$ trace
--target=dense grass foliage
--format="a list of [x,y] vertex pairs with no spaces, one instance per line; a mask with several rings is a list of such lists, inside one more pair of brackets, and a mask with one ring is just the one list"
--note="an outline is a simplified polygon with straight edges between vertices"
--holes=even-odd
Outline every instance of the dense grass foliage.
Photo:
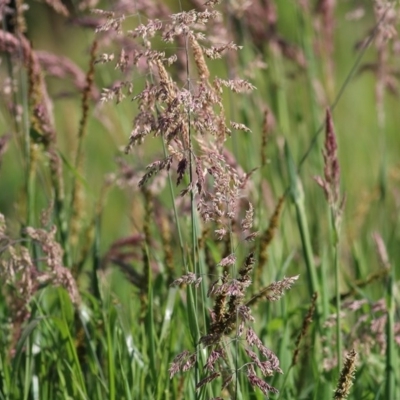
[[45,3],[0,2],[1,19],[0,42],[1,122],[0,147],[0,399],[265,399],[400,399],[399,362],[400,328],[398,277],[400,256],[399,72],[398,68],[400,8],[398,1],[309,0],[197,1],[116,1],[108,3],[50,0]]

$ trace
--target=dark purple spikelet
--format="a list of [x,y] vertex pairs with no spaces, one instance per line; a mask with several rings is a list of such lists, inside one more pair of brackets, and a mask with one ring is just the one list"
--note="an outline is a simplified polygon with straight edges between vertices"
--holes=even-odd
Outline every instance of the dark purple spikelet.
[[329,109],[326,110],[326,118],[325,141],[323,154],[324,162],[324,178],[317,176],[313,178],[324,191],[325,196],[329,205],[333,210],[336,222],[339,220],[343,210],[345,198],[340,196],[340,168],[337,153],[337,142],[331,113]]
[[187,169],[188,165],[188,161],[186,157],[185,157],[181,160],[179,161],[177,169],[177,187],[180,184]]
[[173,376],[179,372],[185,372],[191,369],[195,364],[197,360],[197,354],[195,353],[190,353],[189,351],[185,350],[184,351],[177,355],[172,362],[169,369],[170,378],[171,380]]
[[210,383],[211,382],[220,376],[220,373],[218,372],[214,372],[212,373],[201,380],[196,384],[196,390],[200,389],[200,388],[206,384]]
[[224,354],[222,347],[217,347],[216,349],[212,350],[210,354],[207,359],[207,361],[204,367],[204,368],[209,370],[210,371],[214,371],[217,360],[223,356]]
[[256,387],[260,389],[267,397],[269,393],[277,394],[279,391],[257,376],[255,372],[254,368],[252,364],[251,364],[247,366],[247,376],[250,384],[254,387]]

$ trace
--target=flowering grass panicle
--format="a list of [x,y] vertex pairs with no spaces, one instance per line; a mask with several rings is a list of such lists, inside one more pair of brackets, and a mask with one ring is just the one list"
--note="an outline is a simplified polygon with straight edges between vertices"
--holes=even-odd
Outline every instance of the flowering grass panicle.
[[[233,235],[254,240],[256,233],[252,232],[254,213],[253,206],[250,201],[242,218],[240,211],[240,203],[249,174],[239,173],[223,145],[232,132],[229,126],[236,131],[252,132],[243,123],[231,121],[228,125],[222,100],[224,90],[228,89],[234,93],[248,93],[256,88],[245,79],[212,77],[205,58],[218,59],[227,51],[237,51],[240,47],[231,42],[207,47],[203,44],[208,39],[201,30],[211,21],[216,20],[221,16],[215,9],[199,11],[186,11],[171,15],[167,23],[157,20],[152,20],[140,25],[128,34],[142,42],[143,49],[133,51],[133,65],[138,67],[144,58],[149,76],[143,89],[132,98],[137,102],[139,111],[135,119],[126,152],[131,152],[135,146],[142,144],[150,134],[161,137],[164,144],[164,157],[149,164],[138,184],[141,188],[162,171],[176,170],[176,185],[185,184],[180,196],[190,193],[192,203],[204,224],[212,224],[217,238],[225,244],[225,252],[216,264],[215,271],[221,276],[209,287],[208,296],[213,298],[214,305],[210,315],[211,321],[206,333],[201,336],[196,346],[201,345],[207,348],[208,356],[203,367],[209,372],[195,383],[197,390],[224,375],[224,384],[232,393],[236,391],[238,369],[234,369],[230,360],[239,358],[239,339],[254,319],[249,306],[262,298],[274,301],[281,297],[284,290],[288,290],[298,277],[287,278],[268,287],[254,298],[246,302],[246,291],[252,284],[251,275],[256,261],[252,252],[248,254],[241,269],[236,273],[237,257],[233,243]],[[253,330],[247,330],[248,343],[244,350],[250,361],[247,375],[250,385],[260,388],[264,393],[277,391],[255,375],[254,367],[259,368],[264,376],[271,376],[276,372],[281,373],[278,359],[272,351],[263,346]],[[152,43],[156,36],[166,43],[175,42],[185,44],[186,58],[186,79],[182,82],[177,82],[168,70],[177,61],[177,57],[167,57],[164,51],[154,49]],[[184,351],[175,358],[170,367],[170,376],[194,368],[200,361],[197,348],[195,352]],[[196,288],[208,282],[191,270],[173,281],[174,285],[192,285]],[[111,16],[101,29],[122,29],[121,23],[122,19]],[[251,349],[252,345],[261,353],[261,358]],[[111,91],[105,91],[102,100],[106,99]],[[274,220],[278,220],[279,210]]]
[[334,400],[342,400],[347,399],[350,392],[350,389],[353,383],[356,366],[356,361],[357,353],[352,349],[347,356],[342,370],[340,376],[337,387],[334,394]]
[[[279,2],[274,0],[161,2],[153,0],[113,1],[105,11],[97,0],[83,0],[73,4],[52,0],[42,3],[0,0],[0,111],[3,131],[0,135],[0,209],[0,265],[0,329],[0,387],[4,399],[70,397],[74,398],[213,399],[281,398],[396,399],[399,386],[396,371],[400,333],[397,311],[396,244],[396,217],[399,213],[398,166],[389,164],[396,160],[395,103],[385,93],[398,94],[398,71],[395,62],[400,49],[397,34],[399,3],[381,0],[345,5],[333,0]],[[323,171],[313,182],[313,154],[324,125]],[[350,146],[346,136],[338,138],[334,129],[332,113],[340,126],[359,131],[357,146]],[[349,109],[342,94],[354,90],[357,99]],[[350,200],[345,211],[341,185],[345,185]],[[368,147],[379,128],[379,146]],[[324,203],[330,211],[330,224],[324,223]],[[44,24],[29,25],[40,14]],[[320,124],[321,109],[326,109],[325,124]],[[350,31],[361,46],[348,41]],[[290,191],[293,204],[283,203]],[[315,194],[315,180],[324,192]],[[343,162],[339,168],[338,141]],[[354,375],[356,351],[358,374]],[[367,39],[359,39],[368,30]]]

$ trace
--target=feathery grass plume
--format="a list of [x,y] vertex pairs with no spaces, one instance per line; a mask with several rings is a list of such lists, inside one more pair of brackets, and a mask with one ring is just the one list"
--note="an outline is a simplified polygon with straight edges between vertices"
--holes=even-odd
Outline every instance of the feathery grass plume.
[[37,270],[26,247],[22,246],[18,246],[16,241],[12,240],[7,233],[7,224],[4,215],[0,213],[0,241],[2,245],[0,263],[0,276],[3,283],[2,290],[3,295],[8,307],[10,320],[9,331],[5,336],[11,338],[9,345],[9,356],[13,357],[17,344],[22,332],[23,324],[29,319],[30,315],[29,304],[36,291],[38,290],[39,284],[37,278]]
[[310,306],[303,320],[302,328],[295,342],[295,349],[293,354],[292,361],[291,365],[294,366],[297,364],[299,352],[300,352],[300,346],[302,339],[306,336],[309,327],[312,322],[312,319],[315,311],[318,294],[315,292],[312,297]]
[[299,277],[298,275],[292,277],[286,278],[280,281],[274,282],[262,289],[257,292],[245,305],[249,307],[255,304],[262,299],[265,299],[269,301],[276,301],[280,299],[283,295],[285,290],[289,290],[295,282]]
[[333,397],[336,400],[345,400],[349,396],[351,387],[353,384],[354,376],[356,368],[356,362],[357,354],[353,348],[346,357],[343,368],[341,372],[339,380]]
[[178,286],[185,285],[189,285],[193,284],[196,288],[198,288],[202,280],[201,276],[199,278],[192,272],[188,272],[187,274],[183,275],[179,278],[174,280],[171,285]]
[[125,19],[125,15],[117,16],[117,13],[110,11],[106,11],[99,9],[92,9],[91,12],[106,18],[105,22],[97,26],[95,31],[96,33],[103,32],[113,32],[118,35],[122,35],[123,31],[122,30],[122,23]]
[[[196,380],[195,385],[199,388],[222,376],[230,394],[236,393],[238,382],[232,379],[240,372],[231,361],[240,357],[239,339],[243,334],[247,325],[255,320],[245,300],[246,290],[251,284],[250,275],[255,263],[253,252],[247,256],[242,268],[236,273],[237,254],[233,235],[249,231],[253,223],[253,206],[249,207],[243,218],[240,208],[245,187],[251,173],[239,173],[237,165],[222,147],[231,132],[227,125],[222,99],[224,90],[228,89],[235,93],[246,93],[256,88],[249,82],[240,78],[224,79],[217,77],[212,78],[204,57],[219,58],[222,52],[240,48],[232,43],[224,44],[207,48],[201,44],[205,41],[204,28],[209,21],[220,17],[215,10],[181,12],[171,16],[167,24],[155,21],[140,25],[129,34],[133,37],[143,40],[143,47],[133,54],[133,65],[145,62],[152,78],[133,99],[138,102],[139,110],[126,148],[127,152],[144,141],[150,134],[161,137],[165,146],[163,159],[152,162],[137,184],[143,189],[156,174],[176,167],[178,185],[184,181],[184,175],[189,171],[189,184],[181,191],[181,197],[189,193],[193,220],[196,207],[203,223],[212,222],[217,237],[223,240],[224,250],[217,267],[221,276],[208,290],[208,295],[214,297],[210,325],[202,337],[199,333],[195,346],[202,345],[210,351],[208,359],[204,359],[204,352],[198,349],[194,352],[185,351],[179,354],[171,364],[170,377],[195,367]],[[251,365],[260,369],[264,376],[271,376],[276,372],[281,373],[278,360],[274,353],[263,345],[252,329],[248,328],[247,341],[243,345]],[[164,52],[152,48],[152,40],[158,33],[164,43],[170,43],[180,36],[185,39],[187,75],[181,87],[174,79],[168,68],[177,59],[173,57],[167,58]],[[175,280],[174,284],[199,286],[202,282],[197,271],[187,271],[183,276]],[[277,300],[291,285],[288,279],[271,287],[267,297]],[[267,384],[257,377],[254,370],[248,377],[255,385],[265,392]],[[192,263],[196,264],[198,238],[194,235],[192,246],[194,256]],[[208,370],[201,380],[198,369],[203,362]],[[234,122],[231,127],[246,130],[242,123]],[[252,345],[260,352],[260,356],[252,350]],[[191,78],[197,72],[198,80]],[[146,253],[145,264],[150,262]],[[194,62],[195,70],[190,69]],[[277,390],[269,387],[269,391]]]
[[281,196],[279,200],[271,217],[268,228],[260,235],[259,244],[259,260],[258,265],[256,271],[255,282],[256,280],[256,287],[260,285],[262,281],[262,274],[263,270],[267,263],[269,258],[268,251],[270,245],[275,235],[276,230],[278,227],[279,220],[285,198],[285,196]]
[[193,53],[194,60],[196,64],[200,80],[206,80],[209,78],[210,74],[208,67],[205,61],[203,52],[201,47],[195,37],[194,34],[189,34],[189,43],[192,49]]
[[[227,387],[233,383],[234,375],[239,373],[238,369],[225,375],[227,359],[226,352],[232,352],[224,338],[236,330],[234,335],[236,341],[245,333],[245,342],[237,341],[241,345],[249,360],[245,365],[251,369],[251,374],[247,374],[251,385],[257,387],[266,394],[268,392],[277,393],[277,390],[256,375],[254,367],[258,367],[264,376],[271,376],[275,373],[282,373],[277,356],[271,350],[264,346],[253,329],[247,325],[254,321],[250,309],[244,301],[245,291],[251,284],[250,275],[255,262],[254,254],[250,253],[246,258],[243,267],[239,270],[237,279],[231,279],[226,270],[221,280],[221,284],[215,283],[210,288],[208,295],[216,295],[212,316],[212,322],[206,335],[200,337],[200,342],[211,350],[205,368],[213,373],[217,370],[226,377],[222,387]],[[231,387],[229,391],[233,397],[236,389]],[[260,354],[260,356],[252,350],[254,346]]]
[[51,271],[42,275],[39,280],[42,284],[50,279],[53,285],[65,287],[72,301],[76,306],[81,302],[77,285],[69,269],[63,267],[63,251],[59,243],[55,239],[57,229],[55,226],[49,231],[27,227],[26,232],[28,236],[39,244],[46,257],[45,262],[46,267]]
[[69,269],[63,266],[63,250],[55,238],[57,229],[53,226],[49,231],[29,227],[25,228],[27,237],[40,246],[44,256],[39,259],[34,259],[27,248],[18,241],[7,237],[5,217],[0,214],[0,241],[6,242],[2,250],[2,256],[0,262],[0,276],[5,285],[3,290],[10,314],[11,322],[11,334],[12,342],[10,346],[12,356],[14,352],[15,346],[19,339],[24,325],[30,316],[30,303],[36,294],[45,287],[60,286],[65,288],[73,304],[77,307],[81,301],[77,285]]

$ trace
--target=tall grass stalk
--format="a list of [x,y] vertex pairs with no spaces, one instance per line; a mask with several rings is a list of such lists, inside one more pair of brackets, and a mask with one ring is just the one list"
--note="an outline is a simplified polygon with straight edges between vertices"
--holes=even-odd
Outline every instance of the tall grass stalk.
[[387,312],[386,333],[387,337],[386,360],[386,385],[385,396],[389,399],[395,399],[400,395],[400,391],[398,383],[398,378],[396,374],[399,365],[398,360],[398,347],[396,350],[395,337],[395,318],[396,312],[394,291],[395,273],[394,267],[389,275],[386,288],[387,288],[386,300],[387,306]]
[[338,368],[338,373],[340,373],[340,369],[342,365],[342,337],[341,311],[340,313],[341,308],[340,274],[339,251],[339,243],[337,237],[334,244],[334,257],[335,279],[335,286],[336,308],[336,335],[337,339],[336,344],[336,349]]
[[[0,141],[0,330],[0,400],[34,399],[199,399],[305,399],[392,400],[400,396],[398,378],[400,325],[398,321],[396,227],[388,216],[399,214],[396,156],[395,107],[385,91],[398,92],[396,29],[400,20],[399,3],[382,1],[341,4],[320,0],[314,10],[307,1],[284,3],[273,0],[245,2],[190,1],[195,10],[185,11],[189,4],[149,0],[134,2],[114,1],[108,10],[90,10],[90,3],[81,1],[72,14],[61,2],[46,1],[46,13],[57,13],[57,28],[49,32],[46,23],[19,29],[40,15],[43,20],[43,9],[32,3],[27,11],[22,0],[1,5],[0,50],[10,56],[6,65],[0,63],[1,121],[5,123]],[[323,197],[316,194],[311,174],[322,164],[317,142],[325,124],[319,126],[318,117],[330,101],[340,133],[342,173],[349,200],[345,214],[339,193],[337,160],[324,147],[324,176],[315,178],[327,195],[329,216],[325,219]],[[370,231],[383,231],[388,236],[393,268],[383,256],[379,270],[370,248]],[[382,136],[381,146],[368,148],[368,165],[361,151],[373,140],[375,124]],[[375,176],[364,173],[373,165],[380,165],[380,197]],[[76,152],[67,136],[77,131],[72,121],[80,120]],[[281,192],[293,202],[293,210],[282,212]],[[334,82],[352,65],[335,98]],[[99,50],[88,53],[94,29]],[[77,201],[80,194],[90,194],[94,205]],[[357,126],[357,141],[351,148],[347,139]],[[375,110],[378,114],[378,125],[369,120]],[[374,84],[380,84],[375,101],[372,97]],[[7,148],[9,132],[16,138]],[[118,141],[129,134],[128,144]],[[334,54],[336,74],[330,63]],[[45,49],[57,47],[57,55]],[[24,174],[14,173],[15,164]],[[78,66],[90,66],[87,73]]]

